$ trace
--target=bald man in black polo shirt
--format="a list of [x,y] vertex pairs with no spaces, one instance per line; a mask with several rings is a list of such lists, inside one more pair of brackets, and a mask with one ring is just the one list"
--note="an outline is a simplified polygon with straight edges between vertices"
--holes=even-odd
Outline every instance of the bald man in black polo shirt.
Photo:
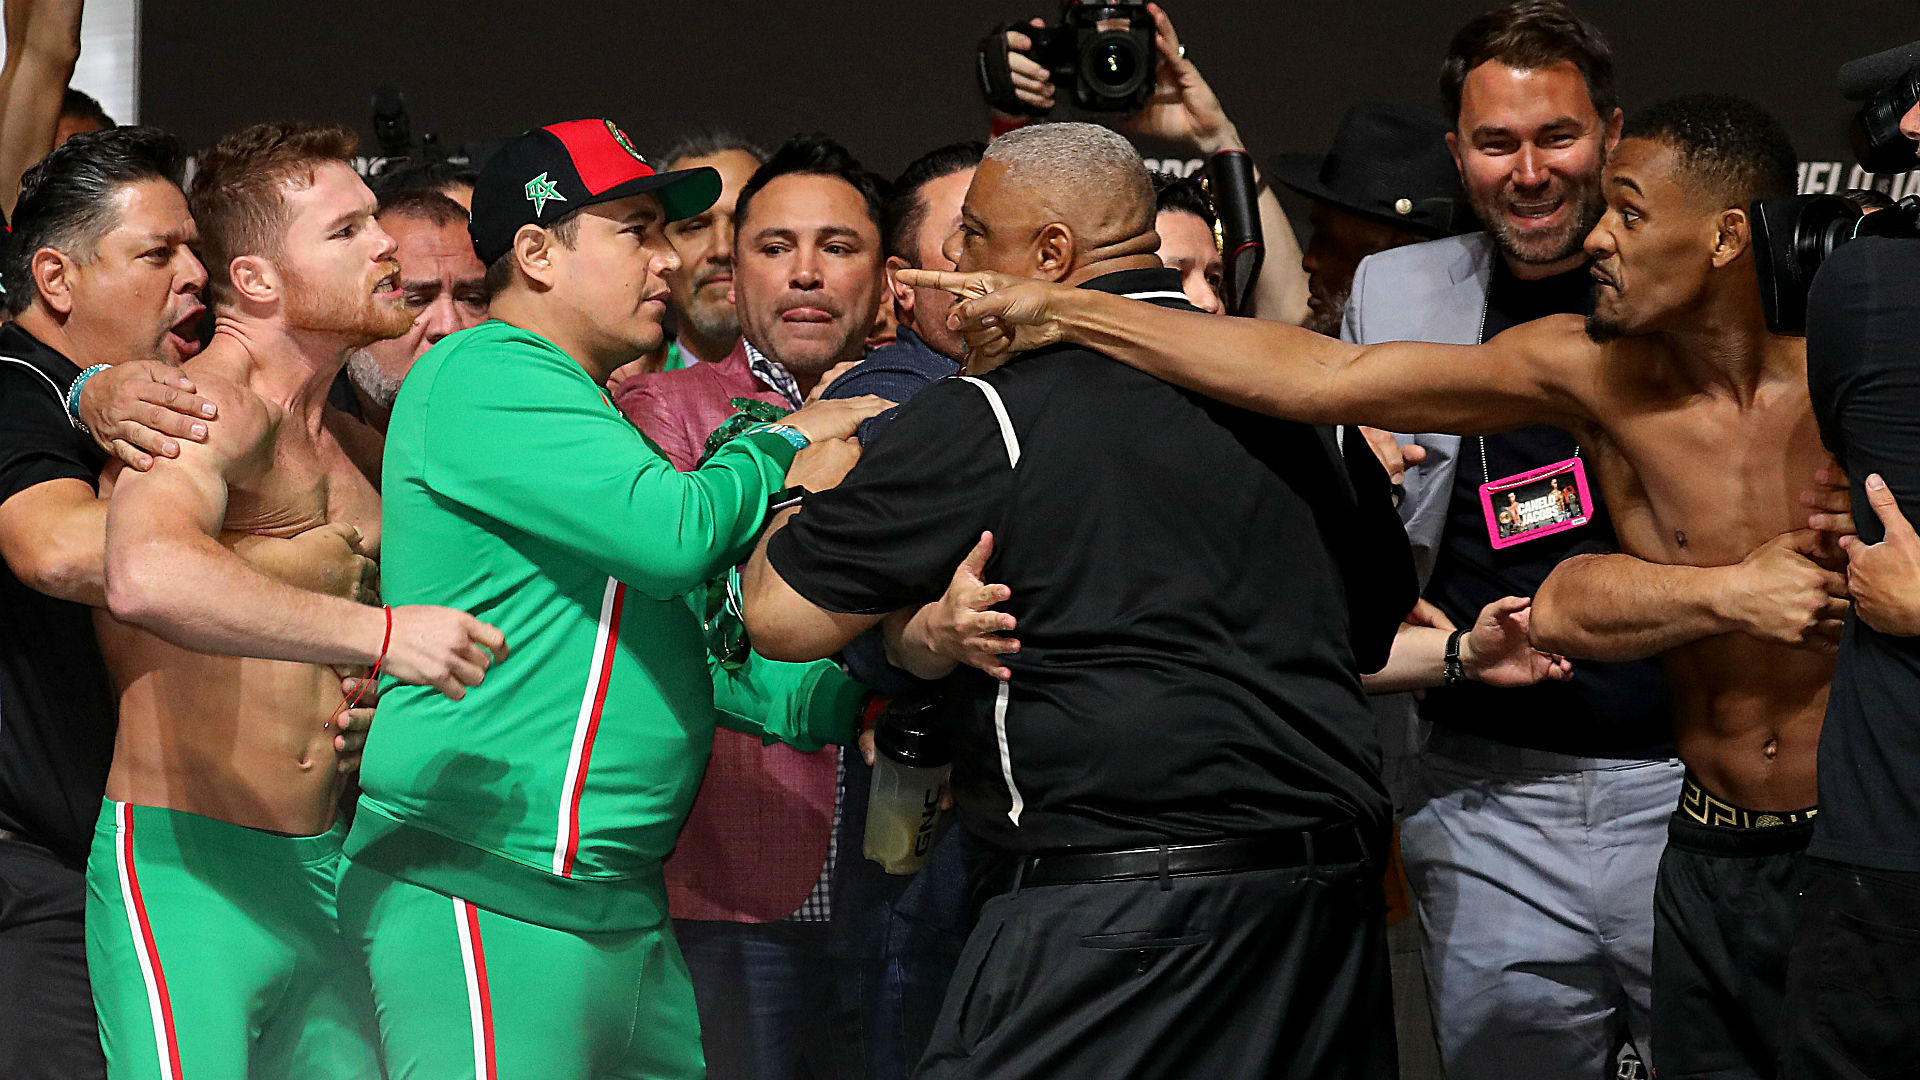
[[[918,1075],[925,1077],[1207,1076],[1391,1077],[1395,1065],[1377,870],[1389,816],[1372,721],[1356,672],[1380,666],[1397,620],[1414,602],[1410,557],[1392,517],[1383,474],[1363,452],[1351,479],[1331,432],[1227,408],[1074,347],[1036,351],[981,379],[947,379],[921,392],[842,485],[777,518],[746,574],[746,618],[757,650],[786,660],[825,656],[888,614],[939,598],[955,565],[987,529],[996,537],[991,579],[1009,585],[1022,648],[1006,659],[1007,683],[967,668],[948,682],[947,709],[957,740],[954,785],[963,824],[1001,863]],[[1193,310],[1155,255],[1153,194],[1138,156],[1121,137],[1089,124],[1022,128],[995,141],[978,171],[947,253],[963,269],[997,269]]]

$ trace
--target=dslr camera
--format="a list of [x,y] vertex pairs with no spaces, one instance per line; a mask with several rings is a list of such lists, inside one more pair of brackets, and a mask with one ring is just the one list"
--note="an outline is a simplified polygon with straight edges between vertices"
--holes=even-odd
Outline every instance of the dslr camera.
[[1820,265],[1840,246],[1862,235],[1920,240],[1920,196],[1909,195],[1891,207],[1871,212],[1846,196],[1834,194],[1808,194],[1755,200],[1750,212],[1756,266],[1767,327],[1771,333],[1801,336],[1805,334],[1808,294]]
[[[1920,240],[1920,196],[1911,195],[1877,212],[1842,194],[1810,194],[1756,200],[1750,210],[1756,266],[1768,330],[1777,334],[1804,335],[1808,292],[1819,268],[1835,249],[1861,235]],[[1851,145],[1860,167],[1872,173],[1904,172],[1920,167],[1919,146],[1899,130],[1900,120],[1920,99],[1920,41],[1846,64],[1837,78],[1843,95],[1864,102],[1851,124]]]
[[1039,28],[1020,24],[1000,24],[980,43],[977,74],[987,101],[998,110],[1015,115],[1045,115],[1016,97],[1010,75],[1005,32],[1015,29],[1031,38],[1033,46],[1027,55],[1051,72],[1055,85],[1068,92],[1074,105],[1084,111],[1128,113],[1139,111],[1152,96],[1159,61],[1154,22],[1145,0],[1066,0],[1059,23]]
[[[1866,171],[1874,173],[1898,173],[1920,168],[1920,146],[1899,130],[1900,120],[1920,99],[1920,64],[1915,64],[1866,95],[1863,104],[1849,125],[1849,140],[1857,161]],[[1841,72],[1842,91],[1850,88],[1849,76],[1862,61],[1856,61]],[[1872,76],[1871,71],[1862,71],[1859,75]]]

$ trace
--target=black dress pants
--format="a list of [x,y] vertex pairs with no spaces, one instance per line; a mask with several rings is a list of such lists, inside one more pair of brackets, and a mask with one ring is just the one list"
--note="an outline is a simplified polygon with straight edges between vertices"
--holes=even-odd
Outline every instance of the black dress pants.
[[1291,1080],[1392,1080],[1397,1068],[1379,869],[1369,864],[1352,863],[1129,881],[1020,888],[987,901],[960,961],[917,1075],[922,1080],[1031,1080],[1199,1078],[1203,1080],[1285,1077]]
[[1920,1077],[1920,873],[1882,871],[1810,857],[1800,925],[1789,960],[1785,1030],[1780,1073],[1782,1080],[1913,1080]]
[[64,865],[39,846],[11,839],[0,839],[0,1076],[10,1080],[93,1080],[106,1074],[87,973],[83,919],[86,895],[84,874]]

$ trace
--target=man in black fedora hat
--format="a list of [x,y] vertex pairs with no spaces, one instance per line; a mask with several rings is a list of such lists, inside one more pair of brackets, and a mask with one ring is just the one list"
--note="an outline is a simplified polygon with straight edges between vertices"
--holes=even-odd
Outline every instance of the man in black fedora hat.
[[1365,103],[1346,112],[1326,155],[1302,153],[1278,155],[1272,165],[1274,178],[1312,201],[1309,217],[1312,233],[1301,264],[1308,276],[1309,314],[1303,326],[1327,335],[1338,335],[1356,267],[1362,259],[1377,252],[1453,234],[1471,216],[1465,209],[1454,163],[1444,139],[1449,126],[1437,110],[1398,103]]

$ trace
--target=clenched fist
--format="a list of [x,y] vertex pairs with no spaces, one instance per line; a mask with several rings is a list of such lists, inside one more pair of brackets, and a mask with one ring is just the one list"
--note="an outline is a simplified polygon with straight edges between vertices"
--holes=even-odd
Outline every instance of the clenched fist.
[[479,685],[492,664],[506,659],[509,651],[502,632],[462,611],[430,605],[411,605],[391,609],[392,627],[382,670],[404,683],[431,686],[454,700],[464,698],[467,688]]

